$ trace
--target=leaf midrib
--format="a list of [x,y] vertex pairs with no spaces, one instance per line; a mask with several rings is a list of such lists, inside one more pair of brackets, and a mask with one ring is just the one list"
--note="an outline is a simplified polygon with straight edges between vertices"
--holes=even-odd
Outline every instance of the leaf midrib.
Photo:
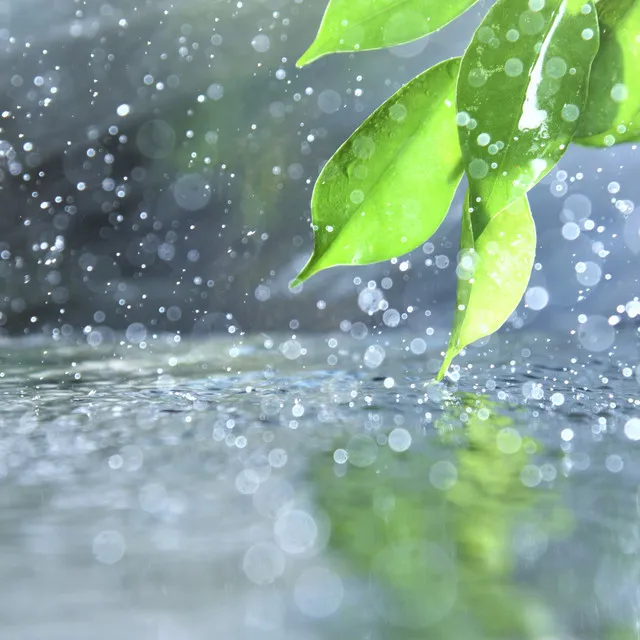
[[[485,201],[490,202],[497,187],[499,175],[503,173],[503,167],[507,160],[511,160],[514,154],[513,149],[513,145],[507,143],[507,148],[503,157],[502,162],[498,162],[498,166],[496,169],[496,179],[494,179],[490,192]],[[547,47],[542,46],[539,53],[534,56],[533,63],[530,68],[528,78],[531,79],[531,74],[537,65],[541,57],[548,47],[549,36],[555,31],[556,26],[556,10],[551,17],[550,25],[542,42],[547,43]],[[521,105],[521,111],[514,122],[510,132],[509,141],[512,141],[518,129],[518,124],[522,115],[522,109],[526,101],[530,83],[528,83],[524,94],[524,100]],[[561,7],[569,1],[567,0],[560,0],[557,11],[560,12]],[[509,203],[502,208],[505,209]],[[517,199],[513,198],[512,202]]]
[[[505,152],[495,171],[496,178],[492,182],[491,188],[488,194],[481,204],[485,208],[487,203],[491,201],[495,191],[498,187],[499,179],[503,172],[503,168],[507,160],[512,160],[512,155],[520,155],[515,153],[511,144],[506,144]],[[562,7],[567,5],[570,0],[561,0],[557,9],[553,12],[550,26],[546,31],[543,43],[550,41],[550,36],[559,25],[566,11],[561,11]],[[533,59],[533,63],[530,67],[529,78],[531,77],[531,73],[547,49],[543,46],[540,51]],[[521,117],[521,112],[515,120],[510,131],[509,141],[513,139],[518,129],[518,123]],[[488,220],[480,228],[480,232],[492,218],[499,213],[499,211],[489,216]],[[518,196],[510,198],[512,199],[501,209],[506,208],[516,200]],[[526,102],[527,91],[530,85],[528,82],[527,89],[524,93],[526,99],[522,102],[521,109]],[[592,0],[585,0],[592,4]],[[560,12],[560,16],[556,15]]]

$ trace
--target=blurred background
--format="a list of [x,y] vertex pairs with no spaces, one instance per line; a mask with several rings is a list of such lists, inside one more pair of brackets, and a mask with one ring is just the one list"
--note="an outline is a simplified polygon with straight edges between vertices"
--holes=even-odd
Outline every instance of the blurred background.
[[538,259],[527,294],[503,331],[469,350],[462,374],[440,385],[431,381],[452,318],[462,187],[439,233],[408,256],[365,268],[338,268],[319,274],[292,293],[287,285],[312,252],[309,200],[322,165],[365,117],[410,78],[441,59],[460,54],[489,2],[484,0],[440,34],[392,50],[327,57],[300,71],[294,63],[314,38],[327,0],[0,0],[0,576],[1,640],[211,640],[311,640],[351,638],[374,640],[634,640],[640,637],[640,399],[640,340],[629,318],[638,316],[640,231],[638,151],[632,144],[603,150],[573,148],[530,197],[539,232]]
[[[131,342],[160,330],[202,335],[223,331],[343,330],[355,322],[392,327],[406,325],[415,332],[446,331],[452,311],[461,191],[437,236],[405,258],[361,269],[339,268],[317,276],[294,293],[287,286],[312,249],[309,202],[312,186],[324,162],[372,110],[418,72],[442,59],[459,54],[489,2],[483,1],[443,32],[406,46],[358,55],[333,55],[299,71],[294,63],[314,37],[326,4],[323,0],[184,0],[178,3],[155,1],[0,0],[0,332],[68,335],[81,330],[95,347],[115,338],[112,330],[125,330]],[[539,233],[538,262],[525,300],[510,320],[510,327],[576,328],[580,313],[607,319],[624,305],[635,315],[633,299],[639,294],[636,266],[640,243],[640,212],[633,209],[639,194],[637,149],[630,145],[608,150],[571,149],[562,162],[530,195]]]

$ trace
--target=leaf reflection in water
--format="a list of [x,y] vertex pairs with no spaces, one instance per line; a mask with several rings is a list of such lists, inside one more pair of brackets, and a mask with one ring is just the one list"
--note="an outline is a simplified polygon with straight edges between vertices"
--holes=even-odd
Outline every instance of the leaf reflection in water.
[[451,638],[464,639],[535,638],[558,631],[550,606],[517,582],[514,570],[521,560],[532,562],[545,551],[550,538],[570,533],[572,515],[558,504],[556,492],[530,481],[539,444],[519,434],[512,418],[500,414],[500,407],[487,399],[469,394],[458,394],[435,423],[438,439],[415,438],[411,448],[399,453],[386,446],[380,447],[375,462],[366,466],[328,464],[325,456],[317,458],[312,468],[317,499],[332,521],[330,548],[352,571],[369,577],[370,591],[367,598],[375,633],[386,639]]

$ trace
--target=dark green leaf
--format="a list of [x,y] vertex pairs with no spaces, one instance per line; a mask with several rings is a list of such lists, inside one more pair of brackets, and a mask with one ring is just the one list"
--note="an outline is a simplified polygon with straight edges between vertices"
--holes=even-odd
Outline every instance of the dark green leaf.
[[535,226],[526,196],[523,196],[491,218],[479,235],[475,238],[472,223],[473,212],[468,209],[468,194],[463,213],[460,256],[457,270],[458,286],[453,330],[443,364],[438,375],[438,380],[444,376],[453,358],[466,346],[494,332],[500,328],[518,305],[526,289],[534,261],[536,242]]
[[590,147],[610,147],[618,144],[640,142],[640,110],[633,117],[606,131],[586,138],[577,138],[573,141],[580,145]]
[[458,121],[465,168],[469,177],[471,197],[475,208],[473,223],[478,233],[491,217],[523,195],[543,177],[560,159],[572,138],[586,99],[590,67],[598,49],[598,24],[593,0],[529,0],[528,5],[521,0],[498,0],[482,22],[463,58],[457,90]]
[[601,31],[609,27],[615,28],[622,19],[624,19],[636,2],[636,0],[596,0],[596,6],[601,27]]
[[431,236],[445,217],[462,174],[462,167],[455,120],[455,82],[460,62],[459,58],[443,62],[420,75],[400,90],[372,114],[331,158],[319,176],[312,197],[312,214],[315,244],[312,257],[292,285],[296,285],[320,270],[337,265],[361,265],[386,260],[412,250]]
[[615,26],[603,23],[600,48],[593,65],[592,69],[588,99],[578,124],[574,141],[587,146],[609,146],[618,143],[638,140],[640,131],[640,39],[640,3],[636,2],[633,6],[627,6],[623,2],[618,5],[611,4],[605,5],[609,13],[608,18]]
[[420,38],[441,28],[472,6],[478,0],[330,0],[316,38],[312,45],[298,61],[298,66],[305,66],[325,54],[379,49],[404,43]]

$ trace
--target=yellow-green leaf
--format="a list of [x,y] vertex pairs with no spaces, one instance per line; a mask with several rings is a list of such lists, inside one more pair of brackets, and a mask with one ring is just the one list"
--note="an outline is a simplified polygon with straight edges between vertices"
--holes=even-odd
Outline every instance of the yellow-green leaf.
[[453,330],[443,364],[437,378],[443,378],[453,358],[466,346],[494,332],[500,328],[518,305],[526,289],[534,262],[536,243],[536,231],[527,198],[523,196],[501,211],[488,222],[478,237],[474,237],[472,222],[473,211],[468,207],[468,196],[463,212],[461,239],[461,248],[457,270],[458,284]]

